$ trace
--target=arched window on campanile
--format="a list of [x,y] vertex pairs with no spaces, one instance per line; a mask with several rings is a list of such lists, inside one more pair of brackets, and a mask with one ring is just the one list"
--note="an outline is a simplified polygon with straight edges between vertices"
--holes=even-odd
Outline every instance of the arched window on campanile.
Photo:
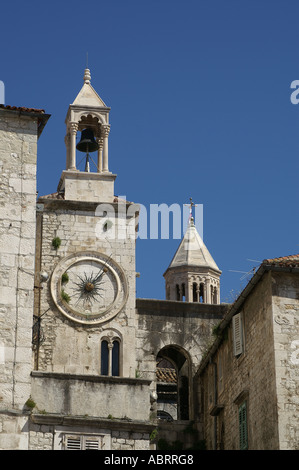
[[103,339],[101,342],[101,375],[112,376],[120,376],[120,343],[118,339],[111,340]]

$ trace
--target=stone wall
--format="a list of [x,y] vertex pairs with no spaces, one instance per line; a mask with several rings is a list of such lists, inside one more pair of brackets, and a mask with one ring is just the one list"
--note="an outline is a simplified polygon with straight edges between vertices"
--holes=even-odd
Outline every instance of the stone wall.
[[[80,423],[75,423],[80,426],[80,436],[96,437],[101,435],[102,441],[102,450],[122,451],[149,450],[155,448],[151,442],[150,435],[153,428],[139,425],[134,422],[134,428],[126,423],[115,420],[105,421],[100,421],[93,423],[88,423],[87,419],[82,419]],[[29,426],[29,450],[64,450],[64,436],[71,434],[76,436],[74,422],[68,424],[66,419],[60,421],[56,417],[52,417],[56,424],[49,424],[40,416],[33,416]]]
[[78,375],[53,373],[32,371],[32,386],[31,397],[35,404],[36,409],[43,413],[57,414],[77,416],[82,415],[106,418],[109,416],[119,419],[146,421],[150,419],[150,400],[149,381],[134,378]]
[[216,305],[159,300],[137,299],[137,319],[138,323],[137,330],[137,365],[140,376],[152,380],[152,390],[156,391],[156,360],[159,352],[164,348],[170,346],[173,351],[177,350],[180,355],[186,359],[186,374],[188,375],[189,389],[189,419],[194,419],[193,402],[193,378],[198,368],[202,357],[205,353],[213,340],[213,329],[222,319],[227,308],[225,305]]
[[[208,449],[216,449],[235,450],[240,449],[239,420],[239,406],[246,402],[248,447],[251,450],[298,449],[298,437],[296,433],[296,424],[298,424],[298,408],[296,388],[298,384],[297,375],[298,366],[292,363],[291,357],[296,360],[294,342],[298,336],[298,323],[296,317],[298,306],[298,275],[289,275],[266,272],[244,301],[239,311],[242,312],[244,352],[235,357],[233,346],[233,330],[231,321],[222,333],[218,346],[201,372],[197,388],[198,393],[197,406]],[[272,298],[272,288],[275,294]]]
[[299,450],[299,380],[298,376],[299,364],[299,274],[279,272],[272,273],[273,311],[273,322],[275,365],[278,419],[278,428],[280,449],[295,450]]
[[1,176],[0,191],[0,272],[1,282],[0,295],[0,448],[26,448],[28,437],[25,432],[21,435],[20,431],[24,429],[24,418],[22,412],[24,406],[30,395],[30,374],[32,366],[32,336],[34,285],[35,223],[36,191],[36,172],[38,125],[39,119],[37,113],[14,111],[3,108],[0,112],[0,172]]
[[[40,270],[49,272],[49,281],[42,286],[38,305],[36,309],[36,315],[41,317],[41,332],[42,340],[36,354],[35,369],[54,372],[86,374],[100,374],[100,343],[102,335],[117,334],[121,339],[121,376],[135,377],[136,362],[134,345],[135,341],[135,239],[122,238],[110,239],[101,233],[103,222],[102,218],[95,216],[97,205],[77,202],[73,203],[63,200],[49,200],[42,198],[38,201],[44,206],[41,215],[41,251]],[[112,319],[93,326],[77,323],[65,317],[55,306],[51,293],[50,279],[55,268],[59,262],[68,256],[82,252],[86,250],[103,253],[108,257],[112,257],[122,268],[126,276],[128,288],[128,297],[124,308]],[[61,240],[61,246],[57,249],[53,248],[52,239],[58,236]]]

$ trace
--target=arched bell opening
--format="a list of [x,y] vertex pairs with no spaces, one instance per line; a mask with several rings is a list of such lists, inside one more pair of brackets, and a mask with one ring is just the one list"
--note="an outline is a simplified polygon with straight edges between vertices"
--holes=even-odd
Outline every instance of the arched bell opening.
[[78,123],[77,142],[76,149],[84,154],[78,162],[77,166],[79,170],[87,172],[93,171],[100,172],[102,171],[102,153],[103,147],[101,139],[101,126],[98,118],[89,114],[87,115],[83,115]]
[[190,408],[191,397],[190,396],[190,360],[186,351],[175,345],[169,345],[160,350],[157,356],[156,376],[157,384],[157,410],[158,418],[163,419],[163,416],[170,415],[172,420],[189,420],[191,415]]
[[[78,122],[69,122],[67,134],[65,140],[67,151],[67,159],[66,170],[76,170],[88,172],[95,171],[98,173],[109,173],[108,164],[108,138],[110,130],[110,125],[105,123],[101,117],[90,114],[82,114]],[[77,162],[76,150],[84,154]]]

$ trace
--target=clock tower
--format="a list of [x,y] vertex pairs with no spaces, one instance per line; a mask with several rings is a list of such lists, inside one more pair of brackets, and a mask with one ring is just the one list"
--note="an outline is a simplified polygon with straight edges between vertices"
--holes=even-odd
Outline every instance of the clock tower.
[[135,378],[136,365],[135,346],[135,230],[138,206],[114,196],[114,183],[116,175],[110,172],[108,162],[109,114],[110,110],[91,85],[90,71],[86,69],[84,73],[84,83],[74,102],[70,105],[66,117],[66,167],[61,176],[56,193],[38,198],[36,271],[46,273],[50,279],[42,285],[36,278],[35,321],[35,370],[71,374],[86,374],[99,376]]

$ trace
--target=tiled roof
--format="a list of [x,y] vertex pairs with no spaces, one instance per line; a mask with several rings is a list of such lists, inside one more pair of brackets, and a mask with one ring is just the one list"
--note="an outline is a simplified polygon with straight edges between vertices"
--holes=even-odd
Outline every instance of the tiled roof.
[[21,107],[12,106],[8,105],[0,104],[0,108],[9,110],[25,112],[32,113],[43,114],[46,112],[44,111],[46,110],[33,108]]
[[175,369],[165,368],[161,368],[157,367],[156,372],[156,377],[158,382],[171,383],[176,384],[177,382],[177,377]]
[[293,255],[281,257],[270,259],[265,259],[262,264],[277,266],[286,267],[299,266],[299,254],[295,254],[297,255]]
[[42,198],[45,199],[64,199],[64,193],[62,192],[54,192],[56,193],[52,193],[47,195],[43,195]]

